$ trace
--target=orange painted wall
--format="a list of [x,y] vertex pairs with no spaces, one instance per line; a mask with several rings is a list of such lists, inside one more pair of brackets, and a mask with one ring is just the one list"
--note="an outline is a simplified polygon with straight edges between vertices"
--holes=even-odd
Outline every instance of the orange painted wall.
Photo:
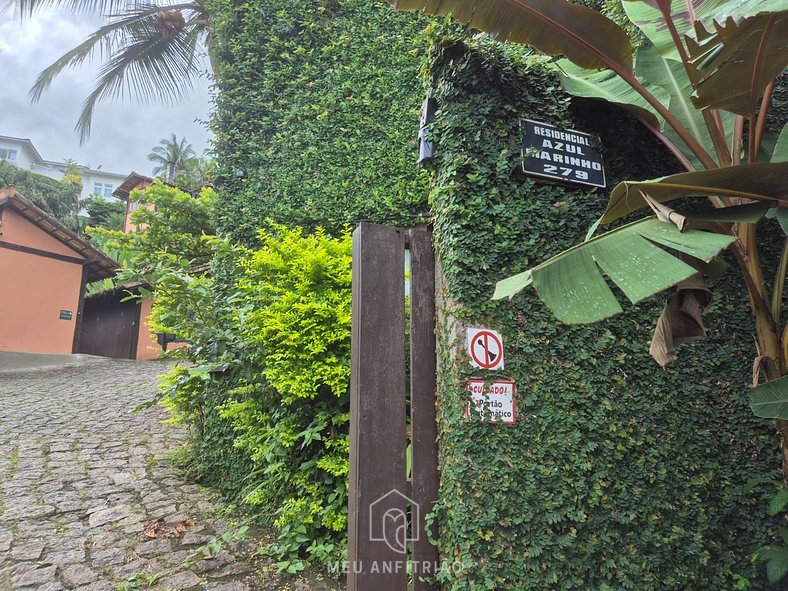
[[82,256],[42,230],[10,208],[4,206],[0,219],[0,241],[38,249],[73,257],[82,258]]
[[[163,351],[157,340],[156,334],[149,327],[148,320],[152,310],[153,300],[147,299],[141,301],[139,334],[136,360],[154,360],[159,359]],[[185,346],[185,343],[169,343],[166,350],[170,351]]]
[[143,299],[139,305],[141,306],[137,349],[136,360],[151,360],[158,359],[162,351],[157,341],[156,336],[151,330],[148,324],[148,319],[151,312],[153,301],[149,299]]
[[[0,248],[0,350],[8,350],[47,353],[71,353],[78,309],[82,274],[82,265]],[[80,258],[78,254],[60,243],[25,219],[6,207],[2,212],[2,224],[0,228],[0,240]],[[59,315],[60,310],[72,311],[72,320],[60,320]]]
[[[133,202],[130,195],[126,202],[126,211],[123,230],[124,233],[140,230],[144,230],[146,226],[143,224],[140,228],[131,222],[131,214],[138,208],[133,208]],[[144,189],[148,187],[150,183],[141,183],[134,189]],[[146,204],[146,209],[153,210],[155,206],[151,204]]]

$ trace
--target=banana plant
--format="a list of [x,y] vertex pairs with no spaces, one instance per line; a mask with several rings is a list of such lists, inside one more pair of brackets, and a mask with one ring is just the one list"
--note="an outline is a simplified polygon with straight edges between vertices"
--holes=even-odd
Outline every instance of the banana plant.
[[[788,130],[784,128],[772,150],[766,150],[766,119],[776,80],[788,65],[788,0],[621,0],[627,16],[648,40],[635,52],[624,29],[597,11],[561,0],[388,0],[398,10],[420,10],[429,15],[452,15],[472,28],[492,34],[501,41],[527,44],[558,60],[552,61],[567,93],[608,101],[626,108],[662,141],[686,170],[660,179],[621,182],[612,192],[605,212],[584,242],[524,272],[498,282],[493,299],[512,297],[530,285],[561,321],[572,325],[599,321],[623,310],[604,276],[634,302],[675,286],[658,322],[650,352],[664,367],[675,358],[674,344],[705,336],[701,313],[710,295],[699,273],[709,270],[718,252],[729,247],[741,271],[755,322],[757,351],[750,405],[759,416],[775,418],[782,440],[784,478],[788,481],[788,375],[788,327],[783,323],[782,306],[788,255]],[[783,251],[774,279],[767,282],[761,260],[758,222],[766,217],[777,217],[783,230]],[[706,199],[711,205],[702,212],[685,216],[666,204],[682,196]],[[655,215],[592,237],[597,225],[611,223],[642,209]]]

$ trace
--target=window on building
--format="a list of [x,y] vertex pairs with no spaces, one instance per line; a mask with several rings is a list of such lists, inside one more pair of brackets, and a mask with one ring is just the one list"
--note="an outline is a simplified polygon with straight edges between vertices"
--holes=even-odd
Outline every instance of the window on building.
[[0,160],[7,160],[11,162],[16,162],[17,154],[17,150],[10,149],[4,148],[0,148]]
[[112,196],[113,189],[113,185],[106,183],[95,182],[94,185],[93,195],[108,197]]

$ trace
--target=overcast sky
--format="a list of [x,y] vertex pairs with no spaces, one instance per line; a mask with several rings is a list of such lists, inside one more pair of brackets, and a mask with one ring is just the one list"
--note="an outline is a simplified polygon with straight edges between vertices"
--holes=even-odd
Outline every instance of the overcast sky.
[[23,23],[12,13],[0,13],[0,114],[0,135],[29,138],[45,160],[58,161],[71,158],[80,163],[119,173],[137,172],[150,173],[152,166],[146,156],[157,143],[174,132],[179,138],[185,136],[199,155],[209,146],[209,134],[203,122],[207,120],[210,107],[208,83],[203,79],[182,103],[175,107],[141,106],[130,101],[100,103],[94,112],[91,136],[81,147],[73,129],[80,113],[83,100],[92,89],[98,62],[76,70],[69,70],[57,78],[36,105],[29,104],[28,92],[38,73],[83,40],[95,29],[98,22],[90,23],[83,17],[48,12],[37,15]]

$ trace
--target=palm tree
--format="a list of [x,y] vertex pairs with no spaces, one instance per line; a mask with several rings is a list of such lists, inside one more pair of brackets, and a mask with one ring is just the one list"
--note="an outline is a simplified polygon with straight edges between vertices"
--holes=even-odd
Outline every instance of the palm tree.
[[46,8],[62,8],[75,13],[106,15],[108,21],[79,45],[69,51],[40,73],[30,92],[31,101],[36,102],[56,77],[64,71],[82,64],[98,53],[103,61],[94,88],[85,100],[75,130],[82,142],[89,137],[92,117],[96,104],[103,99],[132,96],[144,104],[156,101],[172,104],[182,98],[193,86],[194,79],[204,68],[205,49],[210,40],[210,16],[203,0],[169,3],[165,0],[0,0],[0,11],[10,8],[16,10],[21,18],[29,18],[35,11]]
[[194,165],[196,155],[192,146],[187,142],[186,138],[177,139],[176,134],[172,133],[170,139],[163,139],[148,155],[148,160],[159,164],[153,170],[153,176],[163,176],[166,171],[166,180],[169,184],[173,184],[175,179],[176,171],[180,169],[184,170]]
[[215,165],[213,160],[208,156],[203,156],[189,159],[186,167],[179,169],[175,177],[175,185],[183,189],[190,191],[194,191],[212,183],[215,172]]

